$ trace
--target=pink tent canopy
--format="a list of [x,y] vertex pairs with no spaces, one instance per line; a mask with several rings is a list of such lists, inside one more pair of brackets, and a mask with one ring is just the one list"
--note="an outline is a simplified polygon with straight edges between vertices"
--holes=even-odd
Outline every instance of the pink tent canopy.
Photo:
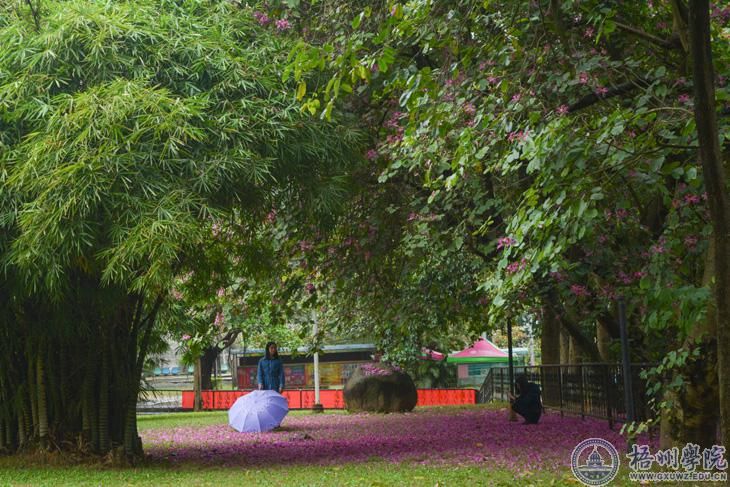
[[449,356],[447,361],[453,363],[486,362],[504,362],[508,361],[508,354],[500,350],[491,342],[483,338],[479,338],[474,344],[459,352]]
[[420,357],[421,359],[428,360],[440,361],[445,359],[446,355],[440,352],[431,350],[426,348],[421,349],[422,354]]

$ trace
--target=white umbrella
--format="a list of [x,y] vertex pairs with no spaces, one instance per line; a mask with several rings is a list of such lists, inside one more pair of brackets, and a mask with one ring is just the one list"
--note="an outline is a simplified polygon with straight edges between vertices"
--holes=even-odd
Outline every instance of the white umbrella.
[[287,399],[277,392],[272,390],[256,390],[238,398],[228,412],[230,425],[239,432],[256,432],[269,431],[279,426],[289,410]]

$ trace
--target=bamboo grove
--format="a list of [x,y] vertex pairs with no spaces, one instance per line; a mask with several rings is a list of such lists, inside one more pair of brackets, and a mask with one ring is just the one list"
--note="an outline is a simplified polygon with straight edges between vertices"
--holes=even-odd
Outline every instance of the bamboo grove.
[[36,448],[76,448],[133,462],[143,451],[136,429],[136,403],[144,360],[171,316],[169,295],[178,276],[211,275],[232,256],[210,248],[211,234],[224,227],[238,244],[240,269],[259,257],[244,248],[255,246],[256,229],[272,209],[296,208],[301,215],[323,213],[336,206],[346,166],[358,163],[358,132],[336,124],[305,120],[279,70],[291,47],[282,33],[261,27],[244,8],[227,2],[147,0],[106,3],[81,0],[20,4],[0,9],[0,263],[0,451],[13,452]]

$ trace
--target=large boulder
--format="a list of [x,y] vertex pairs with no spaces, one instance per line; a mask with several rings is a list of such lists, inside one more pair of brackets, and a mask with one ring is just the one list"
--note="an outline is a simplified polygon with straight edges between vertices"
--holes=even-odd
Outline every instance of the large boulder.
[[378,412],[386,413],[411,411],[417,404],[417,391],[414,383],[410,376],[403,372],[381,364],[365,364],[355,369],[355,370],[347,382],[343,391],[346,409],[353,412],[361,411]]

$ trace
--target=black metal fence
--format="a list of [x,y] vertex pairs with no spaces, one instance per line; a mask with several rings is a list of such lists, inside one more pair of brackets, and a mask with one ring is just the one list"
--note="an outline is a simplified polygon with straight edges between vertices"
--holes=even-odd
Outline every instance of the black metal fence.
[[[540,385],[544,407],[559,410],[561,414],[569,414],[607,419],[611,428],[615,422],[626,422],[626,411],[624,391],[623,366],[619,364],[597,363],[584,364],[528,366],[514,366],[514,375],[524,373],[530,381]],[[509,371],[508,367],[498,367],[490,370],[477,396],[477,402],[484,403],[496,400],[507,401],[510,390]],[[631,364],[631,372],[635,420],[640,421],[647,419],[651,416],[651,411],[647,405],[646,381],[640,377],[640,372],[653,364]]]

